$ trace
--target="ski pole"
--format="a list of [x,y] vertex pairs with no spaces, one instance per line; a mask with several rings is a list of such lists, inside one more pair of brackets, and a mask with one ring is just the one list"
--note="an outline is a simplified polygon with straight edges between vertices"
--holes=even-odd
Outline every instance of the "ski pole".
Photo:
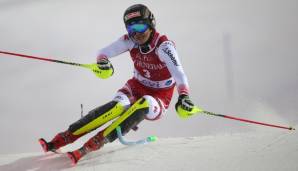
[[295,130],[295,128],[291,127],[277,125],[271,124],[255,121],[250,120],[246,119],[240,118],[235,117],[221,114],[218,114],[211,112],[203,110],[197,107],[193,108],[194,112],[198,112],[203,113],[209,115],[221,117],[225,118],[239,121],[244,122],[266,126],[278,128],[291,130]]
[[101,72],[100,71],[97,66],[97,64],[82,64],[78,63],[70,62],[59,60],[52,59],[48,58],[33,56],[27,55],[16,53],[1,51],[0,52],[2,54],[3,54],[15,56],[19,57],[32,59],[45,61],[57,63],[66,64],[76,66],[82,67],[88,69],[89,69],[97,76],[99,75],[97,74]]
[[121,128],[119,125],[117,128],[116,126],[117,135],[119,139],[120,143],[122,143],[124,145],[132,145],[145,144],[156,141],[157,139],[157,137],[155,136],[150,136],[145,139],[143,139],[136,141],[126,141],[123,137],[122,133]]

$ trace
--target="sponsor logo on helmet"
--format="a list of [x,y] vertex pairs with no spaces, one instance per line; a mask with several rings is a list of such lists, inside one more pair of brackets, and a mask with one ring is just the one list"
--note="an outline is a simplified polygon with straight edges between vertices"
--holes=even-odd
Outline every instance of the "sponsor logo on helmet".
[[140,11],[135,11],[137,12],[133,12],[126,15],[125,15],[124,19],[125,17],[125,21],[126,21],[132,18],[138,17],[142,16],[141,15]]

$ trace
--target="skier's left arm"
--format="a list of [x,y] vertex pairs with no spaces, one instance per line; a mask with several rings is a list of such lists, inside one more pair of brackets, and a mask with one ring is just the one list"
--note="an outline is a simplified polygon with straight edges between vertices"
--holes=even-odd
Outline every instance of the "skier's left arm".
[[177,110],[178,115],[184,118],[190,116],[194,108],[194,104],[191,100],[189,96],[189,87],[188,80],[186,74],[185,74],[176,50],[175,47],[174,43],[170,41],[164,41],[159,47],[158,52],[157,52],[160,58],[166,65],[173,78],[175,79],[178,92],[179,95],[178,100],[175,106],[176,112]]

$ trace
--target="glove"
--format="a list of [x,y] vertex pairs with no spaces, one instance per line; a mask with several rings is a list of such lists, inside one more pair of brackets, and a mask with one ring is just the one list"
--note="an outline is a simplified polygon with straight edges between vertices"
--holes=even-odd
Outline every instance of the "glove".
[[175,106],[176,111],[178,115],[182,118],[186,118],[194,114],[193,110],[194,108],[194,104],[190,99],[188,95],[183,94],[179,95],[178,100],[178,101]]
[[113,66],[109,60],[105,58],[101,59],[97,62],[98,71],[97,71],[96,75],[101,78],[104,79],[108,78],[112,76],[114,72],[114,70]]
[[102,70],[107,70],[112,69],[113,71],[113,67],[111,63],[108,59],[104,58],[102,59],[100,59],[97,63],[99,69]]

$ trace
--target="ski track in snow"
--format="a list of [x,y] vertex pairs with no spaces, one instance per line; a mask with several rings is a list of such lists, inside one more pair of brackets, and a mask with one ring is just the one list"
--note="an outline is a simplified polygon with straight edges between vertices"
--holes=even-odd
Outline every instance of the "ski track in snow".
[[0,171],[7,171],[79,171],[110,170],[177,170],[225,170],[229,171],[233,170],[238,171],[258,170],[262,171],[266,170],[275,171],[291,171],[298,170],[298,165],[296,161],[298,157],[298,137],[296,131],[275,131],[260,131],[245,133],[228,134],[211,136],[182,138],[167,138],[161,139],[156,142],[147,145],[123,146],[117,142],[107,145],[100,150],[89,154],[82,159],[76,166],[72,166],[65,154],[44,154],[40,153],[26,154],[4,155],[0,155]]

